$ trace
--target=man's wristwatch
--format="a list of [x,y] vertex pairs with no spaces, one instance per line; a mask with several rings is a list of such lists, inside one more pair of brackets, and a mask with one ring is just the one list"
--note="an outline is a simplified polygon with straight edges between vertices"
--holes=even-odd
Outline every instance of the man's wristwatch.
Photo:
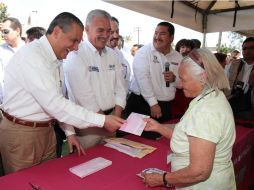
[[174,186],[170,184],[169,184],[166,179],[167,172],[164,172],[163,175],[163,182],[165,187],[170,188]]

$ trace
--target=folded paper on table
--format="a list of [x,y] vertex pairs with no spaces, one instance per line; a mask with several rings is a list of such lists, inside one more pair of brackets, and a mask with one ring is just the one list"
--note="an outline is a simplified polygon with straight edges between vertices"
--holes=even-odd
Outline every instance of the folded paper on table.
[[152,153],[152,152],[157,149],[151,146],[140,143],[123,138],[110,138],[105,140],[107,143],[103,146],[106,146],[117,150],[121,152],[129,155],[133,157],[142,158],[146,155]]
[[87,176],[100,170],[103,169],[108,166],[112,164],[112,161],[105,159],[101,157],[98,157],[78,165],[71,168],[69,168],[69,171],[78,176],[82,178]]
[[127,122],[123,124],[119,130],[120,130],[133,134],[140,136],[142,133],[145,127],[146,123],[143,119],[145,118],[149,118],[149,116],[137,113],[134,113],[134,112],[130,114],[126,121]]

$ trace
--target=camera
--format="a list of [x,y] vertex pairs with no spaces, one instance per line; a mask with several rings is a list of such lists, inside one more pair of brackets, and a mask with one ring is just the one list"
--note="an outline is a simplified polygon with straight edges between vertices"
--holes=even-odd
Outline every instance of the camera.
[[243,94],[243,90],[244,82],[240,81],[237,81],[235,84],[231,94],[232,96],[232,98],[238,98],[242,96]]

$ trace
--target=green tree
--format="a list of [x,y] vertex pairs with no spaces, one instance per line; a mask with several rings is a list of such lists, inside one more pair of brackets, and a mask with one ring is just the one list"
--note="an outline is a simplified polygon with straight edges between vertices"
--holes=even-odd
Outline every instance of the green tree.
[[228,46],[226,44],[222,44],[219,48],[217,44],[217,52],[226,53],[226,54],[232,52],[232,51],[238,49],[236,50],[240,50],[243,42],[244,38],[241,34],[234,32],[229,32],[228,37],[228,39],[230,43]]
[[5,3],[0,3],[0,22],[1,24],[3,20],[8,17],[7,9],[7,5],[3,4]]
[[232,47],[232,49],[236,49],[240,50],[244,39],[244,35],[243,37],[241,34],[234,32],[229,32],[228,37],[228,38],[230,42],[230,47]]
[[132,37],[129,35],[123,37],[125,42],[128,43],[132,42]]
[[225,44],[222,44],[219,48],[217,44],[217,52],[224,53],[226,54],[232,52],[234,49],[235,51],[235,48],[230,46],[229,47]]

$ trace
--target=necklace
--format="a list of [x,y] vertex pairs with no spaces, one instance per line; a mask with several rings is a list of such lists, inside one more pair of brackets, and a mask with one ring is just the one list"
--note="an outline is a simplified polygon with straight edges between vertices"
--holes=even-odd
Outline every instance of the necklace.
[[216,90],[211,90],[213,91],[208,92],[199,98],[197,101],[199,101],[205,97],[206,96],[215,91]]

